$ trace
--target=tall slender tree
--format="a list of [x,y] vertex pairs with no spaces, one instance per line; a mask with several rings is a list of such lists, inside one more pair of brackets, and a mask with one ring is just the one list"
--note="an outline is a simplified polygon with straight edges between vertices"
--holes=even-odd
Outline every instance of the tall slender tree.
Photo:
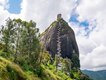
[[26,61],[28,65],[29,64],[33,66],[34,66],[35,63],[36,65],[36,61],[37,62],[40,51],[40,46],[39,39],[38,35],[39,37],[39,30],[40,29],[36,28],[36,23],[33,21],[32,20],[28,22],[27,21],[23,21],[20,19],[8,19],[5,26],[3,26],[1,30],[2,36],[1,40],[5,45],[6,46],[5,51],[12,54],[15,58],[14,57],[15,62],[21,62],[20,60]]

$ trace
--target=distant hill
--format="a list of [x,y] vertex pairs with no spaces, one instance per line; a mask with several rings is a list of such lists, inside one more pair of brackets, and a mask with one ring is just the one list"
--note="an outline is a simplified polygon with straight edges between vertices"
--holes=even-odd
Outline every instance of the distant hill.
[[88,76],[94,80],[106,80],[106,70],[96,71],[83,70],[82,71],[83,73],[88,75]]

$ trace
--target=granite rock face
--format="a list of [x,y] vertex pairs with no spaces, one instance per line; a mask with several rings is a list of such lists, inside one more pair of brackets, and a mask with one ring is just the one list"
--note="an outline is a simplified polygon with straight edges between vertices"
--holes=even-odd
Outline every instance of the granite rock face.
[[[59,51],[61,55],[60,56],[64,58],[68,58],[71,59],[73,65],[71,66],[73,67],[80,68],[79,53],[78,47],[76,41],[74,32],[70,26],[68,24],[63,18],[62,19],[60,13],[57,17],[57,20],[52,23],[42,34],[40,39],[43,44],[44,48],[48,51],[49,51],[49,52],[53,58],[55,58],[53,57],[57,54],[58,56],[58,51]],[[59,41],[58,39],[59,37]],[[61,44],[58,44],[59,43]]]

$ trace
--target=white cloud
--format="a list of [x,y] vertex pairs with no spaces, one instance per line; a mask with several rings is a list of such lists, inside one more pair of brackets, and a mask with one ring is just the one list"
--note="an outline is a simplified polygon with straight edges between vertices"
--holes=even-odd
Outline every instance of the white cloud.
[[8,11],[5,9],[6,5],[9,5],[7,3],[9,2],[6,0],[0,0],[0,25],[4,24],[5,18],[6,20],[9,15]]
[[106,59],[106,52],[105,54],[106,50],[106,46],[102,45],[100,45],[100,46],[94,49],[93,50],[92,52],[85,55],[81,55],[82,60],[83,59],[82,61],[83,65],[82,63],[82,68],[85,69],[87,69],[85,68],[93,70],[100,69],[101,69],[102,66],[102,68],[105,67],[106,69],[106,64],[103,63],[106,63],[105,57]]
[[[73,0],[63,0],[59,1],[55,0],[45,0],[47,1],[43,0],[38,0],[40,1],[36,0],[23,0],[21,4],[21,13],[16,15],[17,14],[11,14],[5,9],[4,11],[4,6],[8,4],[8,0],[0,0],[0,4],[2,4],[0,7],[1,9],[2,7],[2,11],[0,15],[1,19],[0,23],[5,22],[3,21],[9,17],[14,18],[20,18],[26,20],[33,20],[37,23],[37,27],[39,27],[41,32],[45,30],[50,24],[52,22],[55,20],[56,20],[56,18],[57,14],[62,13],[64,19],[68,21],[69,20],[72,9],[75,3]],[[4,14],[4,17],[1,15]],[[6,17],[5,15],[6,13]]]
[[[85,20],[89,20],[91,24],[93,22],[90,20],[94,20],[92,19],[96,20],[96,27],[91,33],[90,31],[89,37],[85,37],[80,35],[77,36],[77,39],[79,46],[81,54],[80,56],[81,60],[81,65],[83,69],[92,69],[97,70],[102,69],[106,69],[106,57],[105,59],[106,55],[106,33],[105,35],[106,29],[106,15],[105,17],[106,12],[105,5],[106,5],[106,1],[104,0],[81,0],[81,1],[78,7],[77,8],[77,13],[79,14],[79,18],[77,18],[81,21]],[[88,26],[91,27],[93,26]]]
[[7,9],[9,6],[8,1],[10,0],[0,0],[0,7],[3,7],[3,9]]
[[8,1],[9,0],[0,0],[0,5],[4,5],[3,6],[7,5]]
[[72,0],[60,0],[62,1],[54,0],[38,0],[40,1],[36,0],[23,0],[22,7],[23,8],[22,12],[22,16],[24,16],[24,18],[28,20],[32,19],[36,21],[38,25],[39,29],[40,27],[41,32],[45,30],[50,24],[52,22],[56,19],[56,15],[59,13],[62,13],[64,19],[68,21],[70,17],[71,11],[74,5],[74,1]]
[[80,20],[81,18],[85,18],[85,17],[89,19],[100,17],[100,15],[104,13],[105,12],[106,12],[105,6],[106,2],[105,0],[81,0],[81,1],[77,9],[78,13],[82,14],[80,16]]

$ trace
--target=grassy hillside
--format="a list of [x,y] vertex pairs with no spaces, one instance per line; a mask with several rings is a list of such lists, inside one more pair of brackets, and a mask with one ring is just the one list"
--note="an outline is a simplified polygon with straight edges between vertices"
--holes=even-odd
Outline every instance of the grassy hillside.
[[23,71],[20,66],[2,57],[0,57],[0,80],[40,80],[40,78],[36,77],[38,76],[33,73],[34,72],[28,71]]
[[[1,57],[0,58],[0,80],[52,80],[50,79],[57,80],[75,80],[73,79],[80,80],[90,80],[89,77],[85,76],[80,70],[73,69],[75,70],[69,70],[69,71],[65,68],[64,68],[60,70],[56,68],[56,65],[54,61],[53,65],[50,61],[47,61],[49,58],[48,54],[47,56],[45,56],[41,62],[42,62],[39,67],[38,65],[35,69],[35,71],[30,69],[30,66],[25,65],[27,66],[23,66],[28,68],[26,71],[24,67],[24,70],[22,65],[21,67],[20,65],[15,63],[8,59]],[[47,54],[46,52],[45,55]],[[48,63],[45,63],[46,62]]]

